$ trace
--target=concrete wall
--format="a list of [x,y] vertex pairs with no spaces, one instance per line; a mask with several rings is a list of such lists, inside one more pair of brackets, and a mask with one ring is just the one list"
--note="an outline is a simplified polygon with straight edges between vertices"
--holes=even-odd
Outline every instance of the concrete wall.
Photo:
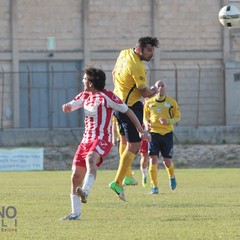
[[[77,129],[55,129],[51,130],[47,129],[8,129],[0,132],[0,147],[15,147],[20,146],[31,147],[35,147],[39,146],[44,147],[50,146],[61,147],[76,145],[82,140],[83,129]],[[233,143],[240,144],[240,127],[231,127],[223,126],[221,127],[210,126],[206,127],[201,127],[197,128],[193,127],[176,127],[174,133],[174,139],[177,144],[182,144],[186,143],[191,144],[201,143],[208,144],[216,144]]]
[[[201,126],[213,126],[232,125],[239,126],[239,107],[235,106],[239,95],[237,88],[237,82],[232,83],[233,74],[238,71],[240,59],[240,28],[232,29],[225,28],[218,22],[218,13],[221,7],[232,1],[218,0],[167,1],[161,0],[90,0],[0,0],[0,24],[2,35],[0,42],[0,72],[18,72],[19,62],[27,60],[36,61],[83,60],[85,64],[93,64],[101,67],[107,72],[108,80],[107,88],[112,89],[111,72],[118,54],[121,49],[134,47],[138,38],[145,35],[152,35],[158,37],[160,41],[160,48],[156,52],[155,59],[148,64],[149,73],[149,82],[153,83],[160,78],[167,82],[169,94],[177,98],[182,112],[182,119],[179,125],[196,127]],[[0,112],[3,112],[4,120],[4,128],[19,127],[19,75],[15,74],[9,78],[3,92],[1,81],[0,88],[4,94],[4,106],[0,106]],[[52,36],[55,40],[55,48],[49,49],[48,40]],[[234,5],[240,9],[240,2],[233,1]],[[49,57],[49,53],[54,53],[53,57]],[[232,64],[236,66],[232,69]]]

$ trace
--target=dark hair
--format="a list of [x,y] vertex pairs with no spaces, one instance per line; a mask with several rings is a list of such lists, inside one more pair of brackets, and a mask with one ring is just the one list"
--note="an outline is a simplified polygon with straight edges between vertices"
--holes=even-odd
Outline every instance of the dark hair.
[[98,68],[91,67],[87,67],[85,70],[85,73],[88,77],[89,82],[91,82],[95,88],[99,90],[103,90],[105,88],[106,76],[103,70]]
[[159,42],[157,38],[155,37],[151,37],[147,36],[145,37],[141,37],[138,41],[137,46],[141,47],[141,49],[144,49],[146,46],[147,45],[149,44],[154,47],[159,47]]

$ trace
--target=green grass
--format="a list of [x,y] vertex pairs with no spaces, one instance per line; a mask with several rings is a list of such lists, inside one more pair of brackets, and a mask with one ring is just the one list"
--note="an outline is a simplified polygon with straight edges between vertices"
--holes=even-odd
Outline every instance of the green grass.
[[[127,187],[125,191],[128,201],[127,203],[120,201],[108,187],[108,183],[113,179],[116,171],[110,171],[100,170],[87,204],[83,206],[82,221],[59,221],[60,218],[70,213],[70,200],[69,196],[70,186],[70,171],[36,172],[2,172],[0,180],[0,210],[5,206],[15,206],[17,210],[17,232],[0,232],[0,239],[21,239],[25,240],[38,239],[61,239],[66,240],[70,239],[119,240],[155,239],[169,240],[173,239],[190,240],[218,239],[229,240],[240,239],[240,169],[177,169],[176,174],[178,182],[178,188],[174,191],[169,190],[166,170],[160,170],[159,179],[160,195],[148,195],[149,188],[144,188],[140,185],[133,187]],[[3,223],[7,225],[10,230],[12,222],[5,218]],[[135,178],[141,181],[140,171],[135,171]]]

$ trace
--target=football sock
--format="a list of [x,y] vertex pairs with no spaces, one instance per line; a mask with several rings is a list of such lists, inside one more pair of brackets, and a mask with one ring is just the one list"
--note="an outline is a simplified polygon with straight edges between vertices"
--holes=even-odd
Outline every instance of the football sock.
[[122,144],[120,141],[119,150],[119,155],[121,156],[126,148],[126,144]]
[[87,195],[89,195],[91,189],[93,184],[94,184],[95,178],[96,177],[92,174],[86,174],[84,181],[84,183],[82,189],[86,191]]
[[142,173],[142,177],[144,177],[144,178],[148,176],[148,167],[144,168],[140,167],[140,169]]
[[[126,148],[126,144],[124,144],[120,143],[119,150],[119,155],[121,156]],[[129,167],[126,173],[126,176],[130,178],[132,178],[132,174],[131,167]]]
[[127,177],[132,178],[132,176],[131,165],[127,170],[126,175]]
[[167,171],[169,178],[173,178],[174,176],[174,165],[172,161],[170,167],[167,167],[165,164],[165,167]]
[[79,215],[81,211],[81,208],[82,204],[79,197],[77,195],[71,194],[70,195],[71,203],[72,213],[76,215]]
[[149,174],[151,181],[151,186],[154,187],[158,187],[157,179],[158,169],[158,165],[156,164],[152,165],[152,163],[150,163],[149,168]]
[[125,178],[126,174],[131,168],[132,161],[133,161],[136,155],[133,153],[126,150],[127,151],[124,151],[120,158],[120,160],[118,170],[116,176],[114,180],[115,181],[117,186],[122,186],[123,179]]

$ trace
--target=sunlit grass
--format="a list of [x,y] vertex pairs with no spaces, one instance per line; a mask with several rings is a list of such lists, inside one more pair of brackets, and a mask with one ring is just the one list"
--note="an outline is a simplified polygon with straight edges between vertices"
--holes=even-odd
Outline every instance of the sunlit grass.
[[[1,180],[0,209],[4,206],[15,206],[17,210],[17,232],[0,232],[0,239],[76,239],[116,240],[121,239],[161,239],[165,240],[178,239],[200,239],[223,239],[230,240],[240,239],[240,190],[239,186],[240,180],[240,169],[196,169],[176,170],[178,186],[174,192],[169,189],[167,175],[164,169],[159,171],[159,181],[160,195],[148,195],[149,188],[144,188],[140,185],[133,187],[127,187],[125,191],[128,201],[127,203],[120,201],[108,187],[108,183],[113,179],[116,171],[99,171],[98,176],[87,203],[83,208],[82,221],[59,221],[60,218],[70,213],[70,171],[1,173]],[[135,177],[141,183],[141,175],[139,171],[135,171]],[[5,223],[11,224],[10,219],[4,219]]]

